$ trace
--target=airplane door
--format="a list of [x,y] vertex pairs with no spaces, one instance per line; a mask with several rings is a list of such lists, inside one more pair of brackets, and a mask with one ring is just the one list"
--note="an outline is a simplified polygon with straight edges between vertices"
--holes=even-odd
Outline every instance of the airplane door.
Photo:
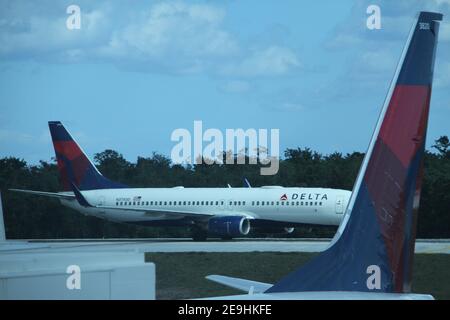
[[98,201],[99,205],[100,206],[106,205],[105,204],[105,198],[104,196],[100,196]]
[[227,200],[223,199],[221,199],[220,202],[220,209],[224,211],[227,207]]
[[232,211],[234,208],[233,204],[232,206],[233,200],[231,199],[227,199],[229,200],[225,200],[225,209],[229,211]]
[[335,207],[336,211],[336,214],[343,214],[344,212],[344,196],[340,195],[336,196],[336,203]]

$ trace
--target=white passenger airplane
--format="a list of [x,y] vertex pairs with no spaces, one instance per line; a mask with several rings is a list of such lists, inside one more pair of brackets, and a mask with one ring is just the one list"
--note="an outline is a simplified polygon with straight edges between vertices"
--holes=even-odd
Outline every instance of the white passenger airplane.
[[423,173],[423,162],[435,56],[438,35],[439,23],[443,17],[441,13],[420,12],[412,27],[370,143],[359,173],[342,223],[329,247],[310,262],[289,274],[274,284],[216,275],[206,276],[211,280],[245,292],[248,294],[207,298],[209,299],[258,300],[278,300],[369,299],[433,299],[432,295],[411,293],[411,285],[417,217]]
[[226,239],[247,235],[252,228],[261,233],[291,233],[298,224],[339,225],[350,196],[351,192],[346,190],[318,188],[286,188],[278,186],[266,186],[258,188],[186,188],[182,187],[166,188],[131,188],[109,180],[102,175],[92,163],[60,122],[48,122],[55,150],[59,172],[64,191],[57,193],[16,189],[9,190],[58,198],[62,204],[85,214],[118,222],[152,226],[191,226],[193,240],[205,240],[208,234]]

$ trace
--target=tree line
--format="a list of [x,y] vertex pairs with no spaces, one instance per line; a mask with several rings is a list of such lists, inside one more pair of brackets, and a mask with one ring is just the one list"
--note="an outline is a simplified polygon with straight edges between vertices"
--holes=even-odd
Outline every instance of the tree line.
[[[225,187],[229,184],[234,187],[242,187],[244,177],[250,181],[253,187],[268,185],[279,185],[293,187],[324,187],[351,190],[363,158],[365,154],[357,152],[344,154],[337,152],[325,155],[307,148],[286,149],[281,160],[278,174],[271,176],[260,176],[260,165],[197,164],[185,166],[172,164],[168,157],[155,153],[148,157],[138,157],[136,162],[129,162],[118,151],[108,150],[95,154],[94,162],[102,174],[112,180],[124,183],[132,187],[172,187],[176,186],[195,187]],[[61,205],[58,200],[12,192],[7,189],[17,188],[55,192],[60,190],[58,170],[54,159],[50,162],[42,161],[37,165],[30,165],[22,159],[11,157],[0,158],[0,188],[2,195],[7,237],[11,239],[64,238],[109,238],[132,237],[190,237],[188,228],[152,227],[144,227],[115,223],[84,215]],[[425,153],[425,167],[418,222],[418,238],[450,238],[450,144],[447,136],[443,136],[435,141],[435,145]],[[336,227],[317,227],[305,226],[296,229],[290,237],[332,237]]]

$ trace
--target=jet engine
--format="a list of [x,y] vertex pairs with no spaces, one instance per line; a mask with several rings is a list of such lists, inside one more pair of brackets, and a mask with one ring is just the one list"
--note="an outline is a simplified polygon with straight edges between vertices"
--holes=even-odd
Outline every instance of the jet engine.
[[210,233],[223,237],[233,237],[244,236],[248,234],[250,230],[250,222],[248,218],[241,216],[225,216],[221,217],[215,217],[210,219],[208,223],[208,229]]

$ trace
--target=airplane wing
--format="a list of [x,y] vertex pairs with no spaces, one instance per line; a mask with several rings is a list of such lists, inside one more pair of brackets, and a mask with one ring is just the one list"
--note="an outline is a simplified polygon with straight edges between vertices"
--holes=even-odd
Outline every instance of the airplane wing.
[[255,293],[255,294],[264,292],[272,286],[271,284],[260,282],[244,279],[225,276],[219,275],[209,275],[204,278],[212,281],[229,287],[249,293]]
[[191,212],[178,210],[176,211],[172,210],[160,209],[150,209],[146,208],[140,209],[109,206],[98,206],[88,205],[91,207],[100,209],[115,210],[135,212],[140,212],[150,216],[153,215],[160,215],[162,214],[168,217],[172,217],[176,216],[181,218],[181,216],[197,218],[206,218],[213,217],[215,214],[201,213]]
[[[195,220],[203,220],[205,221],[212,217],[227,216],[225,215],[221,215],[209,213],[200,213],[191,211],[173,210],[161,209],[157,209],[141,208],[143,209],[136,208],[132,208],[109,206],[95,206],[90,204],[86,206],[91,207],[99,209],[124,211],[144,213],[149,216],[159,216],[163,215],[167,218],[176,218],[189,217]],[[242,213],[234,212],[233,215],[238,216],[246,217],[248,219],[254,219],[256,218],[246,213]]]
[[178,211],[163,209],[157,209],[141,208],[143,209],[135,208],[117,207],[113,206],[95,205],[90,204],[77,187],[72,183],[72,188],[76,199],[81,206],[95,208],[99,209],[114,210],[126,211],[135,212],[139,212],[144,213],[148,215],[164,215],[169,218],[172,217],[180,218],[183,217],[202,218],[206,219],[214,216],[214,214],[200,213],[186,211],[176,210]]
[[19,192],[36,195],[51,197],[57,198],[70,199],[75,199],[75,195],[71,193],[59,193],[49,192],[39,191],[20,189],[8,189],[11,191],[15,192]]

